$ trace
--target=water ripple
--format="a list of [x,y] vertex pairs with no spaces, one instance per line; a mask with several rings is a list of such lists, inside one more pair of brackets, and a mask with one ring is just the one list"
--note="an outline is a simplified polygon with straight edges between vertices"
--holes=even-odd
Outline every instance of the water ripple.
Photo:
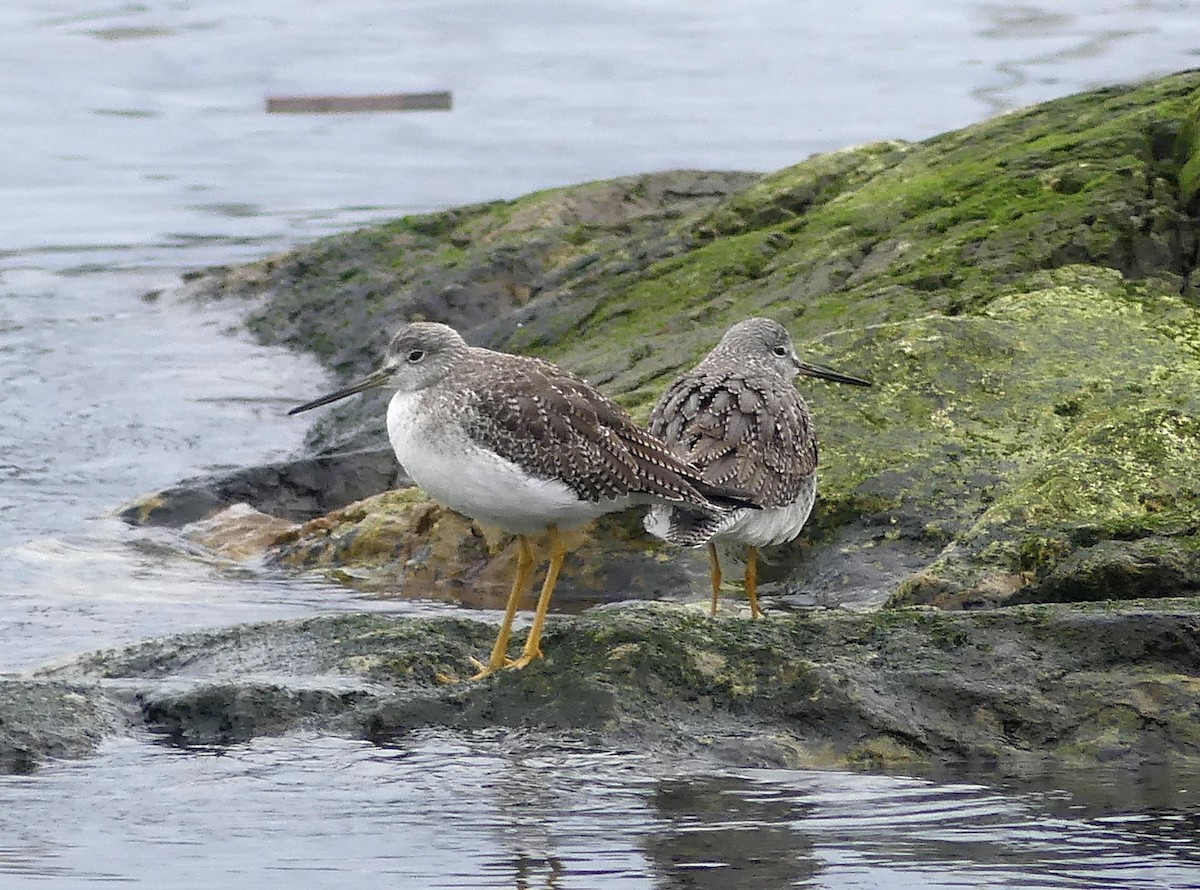
[[[1197,825],[1194,814],[1178,811],[1072,820],[1049,815],[1038,796],[1003,794],[982,786],[831,772],[751,771],[735,776],[664,765],[637,753],[594,748],[583,740],[497,732],[462,735],[430,731],[390,747],[316,737],[260,740],[241,746],[181,750],[129,740],[111,743],[94,762],[56,765],[35,776],[0,778],[0,872],[5,887],[82,887],[101,880],[162,887],[161,862],[170,862],[171,887],[269,887],[284,879],[310,887],[335,887],[368,876],[424,887],[673,887],[684,888],[881,887],[1194,888]],[[1179,849],[1145,844],[1146,830],[1175,831]]]

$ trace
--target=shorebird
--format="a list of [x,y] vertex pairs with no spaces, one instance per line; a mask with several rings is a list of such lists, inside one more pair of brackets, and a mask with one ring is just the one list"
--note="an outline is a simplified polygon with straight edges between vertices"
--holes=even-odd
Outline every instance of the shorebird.
[[800,360],[788,331],[776,321],[754,317],[733,325],[713,350],[697,366],[671,383],[652,410],[648,432],[672,445],[682,459],[703,469],[703,478],[714,485],[735,487],[753,498],[762,509],[703,513],[677,506],[653,506],[645,519],[646,530],[673,543],[687,544],[708,543],[711,587],[711,614],[716,614],[722,577],[717,543],[746,545],[744,584],[753,617],[761,615],[756,596],[758,548],[792,540],[801,532],[815,501],[818,448],[809,409],[793,385],[800,374],[858,386],[871,386],[868,381]]
[[[419,487],[451,509],[517,536],[519,561],[500,629],[487,663],[476,661],[475,680],[505,668],[522,668],[541,656],[540,637],[553,590],[566,553],[558,532],[636,503],[658,503],[684,507],[701,515],[723,515],[733,509],[752,509],[755,501],[724,485],[710,483],[662,442],[641,430],[627,413],[580,377],[545,361],[470,346],[454,329],[443,324],[418,322],[405,325],[394,335],[379,368],[357,382],[292,409],[289,414],[306,411],[376,387],[394,389],[387,411],[387,430],[397,458]],[[514,614],[535,563],[528,535],[547,532],[551,556],[529,633],[520,656],[510,662],[506,654]]]

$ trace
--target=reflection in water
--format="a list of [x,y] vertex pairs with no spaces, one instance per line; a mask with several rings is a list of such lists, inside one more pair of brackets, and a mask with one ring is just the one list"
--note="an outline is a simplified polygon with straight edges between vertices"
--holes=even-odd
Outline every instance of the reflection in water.
[[225,748],[181,750],[129,740],[110,743],[94,761],[57,764],[33,776],[0,778],[0,885],[7,890],[72,890],[110,881],[134,888],[277,887],[344,888],[365,879],[383,887],[555,890],[614,888],[783,890],[791,887],[852,888],[1195,888],[1200,834],[1196,809],[1178,789],[1172,806],[1146,813],[1074,811],[1071,795],[1005,794],[983,787],[833,772],[757,770],[734,776],[542,735],[425,732],[390,747],[323,738],[264,739]]
[[659,887],[683,890],[726,890],[733,887],[785,887],[808,886],[821,865],[812,855],[812,840],[794,827],[803,811],[812,807],[772,788],[747,789],[745,780],[732,777],[699,777],[691,779],[670,779],[661,781],[649,798],[663,826],[647,833],[645,841],[647,856],[662,879]]
[[654,767],[646,756],[602,750],[568,738],[550,742],[538,734],[474,735],[467,750],[477,750],[481,742],[502,753],[504,767],[480,789],[495,810],[491,836],[500,852],[488,865],[487,873],[501,878],[501,885],[531,890],[578,886],[581,875],[607,883],[633,881],[645,877],[644,861],[635,838],[649,818],[642,796],[649,781],[643,772]]

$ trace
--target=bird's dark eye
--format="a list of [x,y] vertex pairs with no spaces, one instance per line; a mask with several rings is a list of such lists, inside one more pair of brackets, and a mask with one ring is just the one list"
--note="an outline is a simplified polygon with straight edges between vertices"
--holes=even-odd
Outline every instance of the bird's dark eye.
[[788,350],[783,346],[776,346],[773,350],[774,354],[782,357],[788,355]]
[[407,360],[410,363],[416,363],[421,361],[424,357],[425,353],[421,350],[413,350],[408,353]]

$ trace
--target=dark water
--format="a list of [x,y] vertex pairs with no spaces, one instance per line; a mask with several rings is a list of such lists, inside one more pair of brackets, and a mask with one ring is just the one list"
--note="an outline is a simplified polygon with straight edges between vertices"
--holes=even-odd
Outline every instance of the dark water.
[[[188,475],[282,457],[298,448],[304,428],[280,410],[327,383],[311,360],[256,346],[238,331],[237,307],[198,310],[170,294],[181,270],[240,261],[373,219],[618,174],[677,167],[773,169],[817,152],[880,138],[920,138],[1006,109],[1093,86],[1191,67],[1200,48],[1200,2],[1008,3],[598,2],[587,4],[277,0],[124,3],[93,0],[8,0],[0,6],[0,455],[0,670],[21,670],[87,649],[200,626],[366,607],[415,612],[449,606],[369,603],[323,582],[227,564],[117,523],[110,514],[124,500]],[[359,881],[414,887],[1197,887],[1195,783],[1162,775],[1005,789],[833,773],[711,773],[614,752],[521,739],[427,735],[389,750],[322,738],[267,740],[223,751],[182,752],[131,739],[109,744],[99,757],[0,782],[0,886],[343,887]],[[261,112],[267,95],[415,91],[452,89],[453,113],[270,117]]]

